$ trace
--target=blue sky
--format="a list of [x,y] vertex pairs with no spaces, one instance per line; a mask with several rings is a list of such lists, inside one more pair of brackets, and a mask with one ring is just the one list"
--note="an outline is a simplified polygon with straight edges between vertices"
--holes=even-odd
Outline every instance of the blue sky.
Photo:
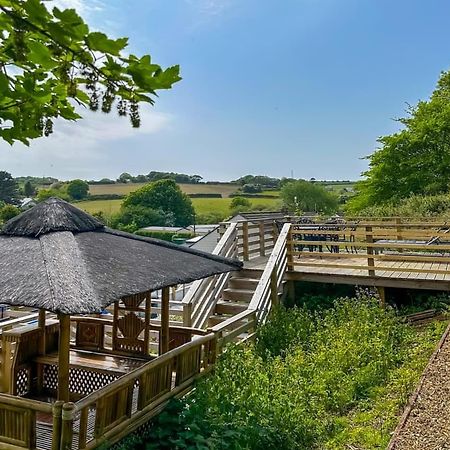
[[377,137],[395,131],[399,125],[391,119],[402,115],[407,101],[412,104],[429,96],[442,70],[449,69],[450,7],[448,0],[160,0],[56,0],[55,4],[77,8],[93,28],[118,36],[130,37],[130,51],[137,54],[150,53],[155,62],[165,66],[180,63],[183,79],[172,90],[162,92],[155,107],[143,111],[143,127],[136,131],[114,115],[87,114],[85,120],[76,124],[61,124],[53,137],[34,142],[29,149],[0,143],[0,168],[16,175],[49,175],[64,179],[114,177],[125,171],[135,174],[158,170],[202,174],[207,180],[228,180],[248,173],[323,179],[357,179],[368,163],[360,158],[375,150]]

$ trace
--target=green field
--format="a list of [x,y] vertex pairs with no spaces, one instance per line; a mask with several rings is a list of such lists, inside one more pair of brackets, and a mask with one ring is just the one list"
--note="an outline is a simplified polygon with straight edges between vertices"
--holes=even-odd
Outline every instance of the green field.
[[[235,192],[240,187],[237,184],[225,183],[219,184],[179,184],[182,191],[187,194],[208,193],[221,194],[224,198]],[[118,183],[114,184],[89,185],[89,191],[91,195],[100,195],[111,194],[126,195],[149,183]]]
[[[230,208],[231,198],[194,198],[192,201],[197,215],[214,212],[222,214],[224,218],[228,216],[230,212]],[[89,201],[77,202],[76,206],[90,213],[100,212],[100,211],[107,215],[110,215],[119,211],[121,206],[122,200],[98,200],[94,201]],[[261,199],[250,199],[252,206],[259,206],[272,209],[279,209],[280,205],[279,199]]]

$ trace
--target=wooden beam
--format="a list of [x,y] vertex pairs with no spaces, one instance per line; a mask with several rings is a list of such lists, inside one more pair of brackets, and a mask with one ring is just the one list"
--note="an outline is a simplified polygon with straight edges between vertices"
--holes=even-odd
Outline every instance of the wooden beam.
[[69,401],[69,374],[70,352],[70,316],[65,314],[58,314],[60,326],[59,337],[58,369],[58,381],[57,400],[61,400],[67,402]]
[[383,286],[378,286],[377,288],[380,300],[380,306],[383,308],[387,307],[386,306],[386,298],[385,287]]
[[162,289],[161,308],[161,321],[160,344],[160,354],[168,353],[169,349],[169,310],[170,290],[169,286]]

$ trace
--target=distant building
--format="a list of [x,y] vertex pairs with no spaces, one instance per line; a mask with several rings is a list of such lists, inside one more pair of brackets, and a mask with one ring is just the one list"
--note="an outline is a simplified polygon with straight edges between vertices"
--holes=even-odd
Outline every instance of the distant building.
[[36,206],[36,202],[31,198],[23,198],[25,199],[21,200],[20,209],[25,210],[30,208]]

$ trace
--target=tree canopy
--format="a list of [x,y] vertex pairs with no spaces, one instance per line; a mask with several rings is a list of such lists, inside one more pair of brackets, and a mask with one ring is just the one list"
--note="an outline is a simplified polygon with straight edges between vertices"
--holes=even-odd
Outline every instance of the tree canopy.
[[139,189],[129,194],[125,199],[123,203],[124,208],[132,206],[141,206],[158,211],[162,211],[167,218],[171,218],[172,223],[166,223],[166,225],[185,226],[192,224],[194,217],[194,210],[191,199],[184,193],[181,190],[174,180],[164,179],[146,185]]
[[333,212],[337,209],[338,202],[337,197],[320,185],[316,183],[312,183],[304,180],[297,180],[286,184],[281,188],[280,196],[287,207],[291,210],[297,212],[315,211],[316,212],[324,212],[328,213]]
[[67,185],[67,192],[70,197],[75,200],[79,200],[83,199],[87,197],[89,192],[89,187],[88,183],[82,180],[78,179],[70,181]]
[[349,203],[349,209],[358,210],[370,206],[383,204],[397,201],[415,194],[437,194],[449,191],[450,183],[450,72],[443,72],[436,88],[428,101],[421,101],[414,107],[408,108],[408,116],[398,120],[405,128],[391,135],[381,137],[378,141],[382,146],[371,155],[367,157],[369,161],[369,169],[363,174],[365,179],[356,184],[357,195]]
[[0,171],[0,201],[9,204],[17,204],[19,200],[19,190],[18,185],[16,181],[11,174],[5,171]]
[[56,7],[49,11],[42,0],[0,0],[0,137],[11,144],[18,140],[28,145],[30,139],[52,134],[54,119],[76,120],[80,118],[80,106],[109,113],[114,106],[120,116],[129,116],[132,126],[140,127],[139,105],[143,102],[153,104],[157,90],[170,88],[180,79],[178,66],[173,66],[164,70],[152,61],[150,55],[140,57],[126,53],[127,38],[112,39],[102,32],[92,31],[74,9],[61,10]]

